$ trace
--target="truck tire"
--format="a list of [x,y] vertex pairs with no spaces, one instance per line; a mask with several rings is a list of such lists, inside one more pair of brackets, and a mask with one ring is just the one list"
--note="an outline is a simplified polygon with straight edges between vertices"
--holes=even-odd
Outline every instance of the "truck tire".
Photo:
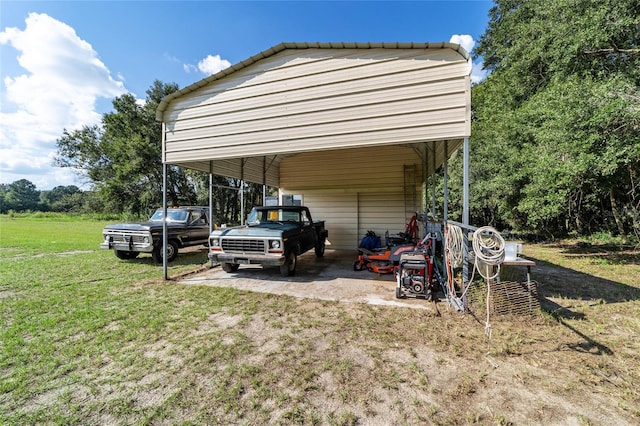
[[126,260],[130,260],[135,258],[138,257],[139,253],[140,252],[130,251],[114,250],[114,255],[119,259]]
[[283,277],[294,276],[297,264],[297,258],[296,254],[292,249],[286,256],[284,264],[280,266],[280,272]]
[[232,273],[238,270],[239,268],[239,264],[233,263],[221,263],[221,266],[224,271],[228,273]]
[[325,249],[326,243],[325,238],[321,238],[321,239],[317,244],[315,247],[315,255],[320,258],[324,256]]
[[[167,258],[168,262],[172,262],[177,257],[178,251],[178,244],[173,240],[169,240],[167,248]],[[156,264],[163,264],[162,247],[162,242],[155,246],[152,253],[152,257]]]

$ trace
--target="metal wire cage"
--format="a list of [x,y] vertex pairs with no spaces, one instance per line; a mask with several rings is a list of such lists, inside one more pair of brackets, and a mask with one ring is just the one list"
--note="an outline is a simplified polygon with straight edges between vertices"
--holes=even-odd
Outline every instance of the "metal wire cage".
[[[535,281],[524,282],[516,281],[511,281],[491,280],[490,284],[490,290],[488,293],[486,283],[482,282],[474,283],[469,289],[467,293],[467,298],[468,308],[473,312],[481,312],[486,313],[487,305],[490,314],[499,315],[530,315],[540,311],[541,308],[538,290],[539,284]],[[489,303],[487,304],[487,294],[489,298]]]

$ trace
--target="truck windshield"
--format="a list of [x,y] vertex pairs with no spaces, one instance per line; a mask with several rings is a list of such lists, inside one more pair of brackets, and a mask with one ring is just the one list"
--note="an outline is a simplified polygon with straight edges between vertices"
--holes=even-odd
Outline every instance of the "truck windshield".
[[247,220],[247,224],[250,226],[258,225],[261,223],[260,218],[260,214],[257,210],[253,209],[252,209]]
[[[182,222],[186,221],[188,214],[187,210],[167,210],[167,222]],[[163,210],[159,208],[153,215],[150,219],[150,221],[163,221]]]
[[254,226],[263,223],[274,223],[293,222],[298,223],[300,220],[300,214],[298,210],[277,209],[259,210],[255,209],[251,211],[246,223],[250,226]]

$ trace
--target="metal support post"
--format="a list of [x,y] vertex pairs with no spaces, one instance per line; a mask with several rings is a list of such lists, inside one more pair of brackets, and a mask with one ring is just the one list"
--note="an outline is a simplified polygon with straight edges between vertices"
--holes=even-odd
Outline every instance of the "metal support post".
[[163,223],[162,242],[162,246],[163,272],[163,276],[164,280],[168,280],[168,260],[166,255],[167,251],[168,241],[167,213],[167,164],[163,161]]
[[[469,138],[464,138],[463,145],[463,205],[462,224],[469,226]],[[468,263],[469,244],[468,231],[465,229],[463,233],[464,237],[463,260],[463,288],[469,280],[469,261]],[[466,309],[467,305],[466,300],[462,300]]]
[[209,234],[213,231],[214,226],[213,215],[213,163],[214,162],[210,161],[209,166]]

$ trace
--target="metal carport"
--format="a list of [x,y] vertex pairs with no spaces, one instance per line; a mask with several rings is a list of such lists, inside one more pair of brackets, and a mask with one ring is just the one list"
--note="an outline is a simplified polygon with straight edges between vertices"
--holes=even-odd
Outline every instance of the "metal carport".
[[[416,172],[420,187],[460,146],[464,146],[463,222],[468,223],[468,139],[470,135],[470,56],[460,45],[451,43],[282,43],[163,98],[155,115],[163,126],[163,165],[170,164],[280,188],[282,193],[308,192],[311,199],[330,204],[332,199],[357,192],[355,204],[368,202],[374,189],[397,190],[400,175],[399,164],[406,164],[408,155],[418,159]],[[376,164],[373,176],[387,176],[378,180],[362,176],[368,164]],[[422,190],[420,207],[426,207],[428,195]],[[346,221],[350,213],[346,212],[335,219]],[[354,159],[365,159],[371,163],[354,164]],[[325,161],[320,166],[317,154],[321,153]],[[384,221],[384,216],[374,219]]]

